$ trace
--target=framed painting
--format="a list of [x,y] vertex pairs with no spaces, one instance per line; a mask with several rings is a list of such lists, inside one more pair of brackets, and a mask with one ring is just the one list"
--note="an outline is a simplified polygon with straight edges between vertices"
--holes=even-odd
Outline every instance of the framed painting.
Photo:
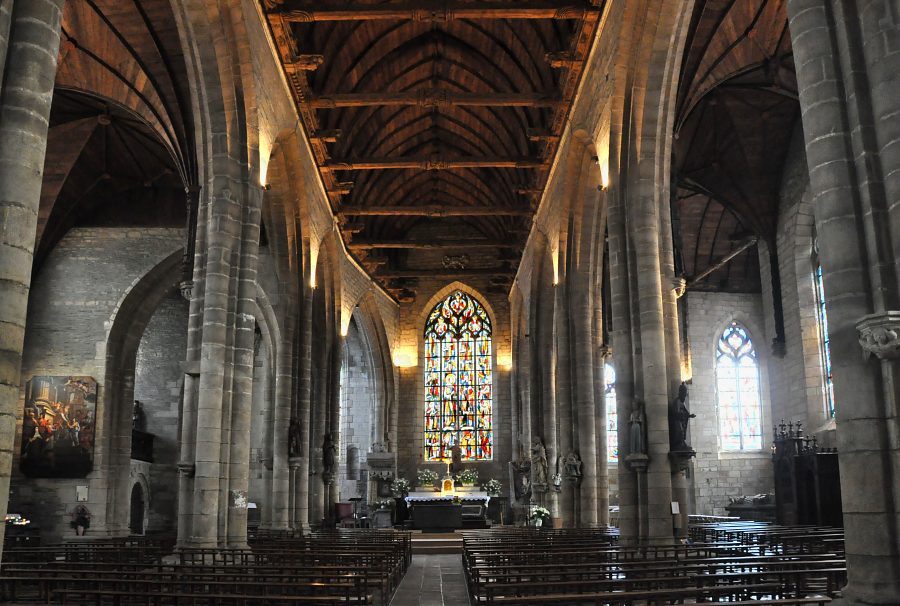
[[26,476],[45,478],[83,478],[92,470],[97,396],[97,383],[93,378],[84,376],[55,377],[51,376],[35,376],[27,383],[23,423],[23,430],[20,461],[20,469]]

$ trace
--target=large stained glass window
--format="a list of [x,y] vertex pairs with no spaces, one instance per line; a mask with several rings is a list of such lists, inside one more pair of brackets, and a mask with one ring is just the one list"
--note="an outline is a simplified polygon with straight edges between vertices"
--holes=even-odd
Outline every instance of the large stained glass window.
[[820,348],[820,357],[822,369],[825,410],[830,418],[835,416],[833,380],[827,317],[825,306],[825,297],[823,281],[822,267],[817,262],[814,277],[816,300],[817,320]]
[[606,363],[604,372],[605,380],[605,401],[607,413],[607,432],[608,462],[613,463],[617,463],[619,458],[618,433],[615,384],[616,380],[615,371],[611,364]]
[[758,356],[747,330],[736,322],[732,322],[721,335],[717,343],[716,377],[717,395],[721,446],[722,450],[758,450],[762,448],[762,426]]
[[432,310],[425,325],[425,459],[430,461],[450,458],[452,445],[460,444],[463,460],[492,460],[492,331],[490,319],[482,305],[463,291],[455,291]]

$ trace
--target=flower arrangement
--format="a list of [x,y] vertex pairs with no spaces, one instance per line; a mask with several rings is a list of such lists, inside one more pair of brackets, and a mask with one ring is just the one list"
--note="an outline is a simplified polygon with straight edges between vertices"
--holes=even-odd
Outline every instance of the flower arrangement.
[[529,519],[533,526],[540,526],[550,523],[550,513],[548,509],[540,506],[532,505],[530,509]]
[[438,474],[434,471],[426,468],[417,470],[417,484],[420,486],[433,486],[438,479]]
[[392,509],[395,504],[393,500],[389,499],[381,499],[374,503],[376,509]]
[[459,473],[459,478],[460,482],[464,485],[475,485],[478,481],[478,473],[476,469],[472,468],[466,468]]
[[391,494],[396,498],[403,498],[409,495],[410,488],[410,483],[405,477],[397,477],[390,485]]
[[485,490],[489,496],[499,496],[502,488],[501,484],[498,480],[491,478],[484,485]]

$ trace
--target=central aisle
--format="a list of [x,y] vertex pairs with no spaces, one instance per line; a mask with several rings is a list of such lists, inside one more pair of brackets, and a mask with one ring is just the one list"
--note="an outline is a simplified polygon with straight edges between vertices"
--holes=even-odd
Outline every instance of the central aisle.
[[414,553],[412,562],[392,600],[390,606],[465,606],[469,604],[468,595],[463,572],[461,555],[455,554],[425,555]]

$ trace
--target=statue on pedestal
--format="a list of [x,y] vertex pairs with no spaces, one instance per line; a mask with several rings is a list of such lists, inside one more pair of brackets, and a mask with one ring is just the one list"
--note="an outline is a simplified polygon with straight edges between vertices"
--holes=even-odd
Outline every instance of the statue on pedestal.
[[686,441],[689,419],[697,416],[689,412],[686,403],[688,392],[686,384],[682,382],[679,388],[678,396],[669,404],[668,415],[670,446],[671,451],[691,451],[692,449]]
[[564,460],[564,466],[566,477],[569,481],[578,483],[582,477],[582,462],[579,456],[573,451],[569,451]]
[[139,401],[135,400],[134,403],[133,408],[132,429],[136,431],[145,432],[146,430],[146,416],[141,404]]
[[330,433],[326,433],[324,437],[323,448],[323,477],[328,484],[334,476],[336,469],[336,452],[337,448],[333,441]]
[[642,400],[634,397],[632,405],[632,411],[629,417],[629,454],[646,454],[647,447],[645,437],[646,416],[644,410],[644,404]]
[[288,432],[288,457],[295,457],[300,456],[301,448],[301,430],[299,422],[294,418],[290,422]]
[[540,438],[535,436],[532,442],[531,449],[531,465],[532,485],[545,491],[548,484],[548,465],[545,448]]

